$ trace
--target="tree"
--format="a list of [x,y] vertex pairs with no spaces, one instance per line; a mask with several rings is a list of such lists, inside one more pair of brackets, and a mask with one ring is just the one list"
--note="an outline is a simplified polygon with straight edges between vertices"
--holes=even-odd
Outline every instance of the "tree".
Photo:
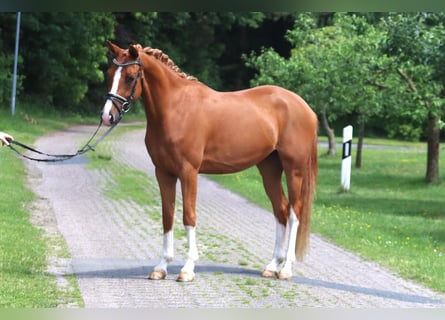
[[[35,12],[23,14],[20,52],[24,61],[19,65],[24,87],[23,93],[28,97],[59,109],[93,110],[87,106],[102,101],[106,85],[103,75],[108,63],[105,41],[110,38],[125,48],[131,43],[139,43],[145,46],[158,47],[166,53],[186,72],[197,77],[206,84],[218,90],[234,90],[247,87],[251,72],[246,68],[240,58],[242,53],[258,49],[261,45],[270,44],[287,54],[290,48],[282,36],[293,21],[293,14],[250,12],[239,13],[227,12],[181,12],[175,13],[161,12],[103,13],[50,13]],[[15,14],[7,13],[0,13],[0,47],[2,54],[1,76],[2,90],[8,91],[9,68],[10,55],[13,51],[15,28]]]
[[329,122],[343,115],[352,114],[356,116],[360,126],[358,155],[356,159],[356,166],[361,167],[361,146],[363,141],[364,125],[369,119],[380,112],[382,107],[382,90],[385,86],[384,81],[384,72],[391,61],[379,54],[379,42],[382,34],[380,30],[367,22],[365,18],[352,15],[336,14],[333,19],[333,25],[318,28],[312,15],[304,14],[298,17],[294,29],[289,32],[287,37],[293,46],[291,57],[287,59],[280,57],[271,49],[265,50],[258,56],[252,55],[247,58],[247,64],[257,69],[258,73],[252,82],[254,84],[274,83],[285,87],[298,93],[304,97],[320,116],[322,125],[329,138],[329,153],[334,154],[335,142],[333,130],[329,127]]
[[324,34],[320,33],[315,35],[317,26],[315,17],[311,14],[302,14],[297,17],[293,30],[289,32],[287,38],[294,48],[289,58],[281,57],[273,48],[265,49],[258,55],[251,53],[250,56],[245,56],[247,66],[251,67],[259,71],[251,82],[252,85],[268,84],[273,83],[289,89],[303,96],[320,115],[322,127],[328,136],[329,140],[329,149],[328,154],[335,155],[335,140],[334,131],[329,127],[329,123],[326,111],[332,102],[331,97],[333,87],[330,87],[327,78],[327,74],[332,72],[332,63],[322,64],[328,60],[323,57],[328,51],[326,48],[332,42],[328,41],[331,36],[328,32]]
[[22,15],[22,32],[21,49],[24,59],[24,68],[26,75],[24,86],[27,94],[37,96],[53,105],[57,105],[78,110],[91,84],[104,82],[104,75],[100,67],[107,62],[105,40],[112,37],[114,25],[114,19],[111,14],[101,13],[28,13]]
[[356,116],[358,128],[358,139],[355,165],[356,169],[362,167],[362,154],[363,142],[365,131],[365,126],[368,121],[383,111],[384,103],[384,91],[387,87],[387,74],[388,66],[393,62],[380,53],[380,44],[383,38],[383,34],[379,27],[368,23],[366,18],[361,16],[341,14],[337,14],[335,18],[335,26],[340,36],[340,41],[336,41],[334,56],[337,60],[337,72],[339,73],[340,81],[336,90],[337,107],[337,112],[341,114],[351,114]]
[[225,88],[221,74],[224,67],[223,63],[217,63],[226,51],[228,46],[232,45],[231,41],[221,41],[226,39],[230,31],[235,27],[250,28],[258,28],[260,24],[265,18],[265,14],[258,12],[243,13],[223,12],[189,12],[169,13],[165,12],[145,13],[132,13],[116,14],[117,23],[116,36],[117,43],[125,47],[130,43],[139,43],[144,46],[149,46],[159,48],[169,55],[182,70],[196,77],[211,87],[220,90]]
[[383,50],[389,55],[394,57],[396,62],[395,70],[405,84],[404,88],[411,93],[411,103],[405,106],[404,112],[409,114],[413,118],[422,120],[426,122],[427,150],[427,166],[425,178],[428,183],[436,183],[440,182],[439,173],[439,154],[440,130],[442,125],[441,118],[445,112],[445,56],[445,13],[416,13],[414,14],[392,14],[385,20],[388,40]]
[[[6,105],[10,103],[11,97],[14,55],[14,48],[16,29],[16,14],[1,14],[0,17],[0,105]],[[22,74],[17,77],[17,95],[23,90],[22,84],[24,78]],[[23,58],[19,55],[20,67]]]

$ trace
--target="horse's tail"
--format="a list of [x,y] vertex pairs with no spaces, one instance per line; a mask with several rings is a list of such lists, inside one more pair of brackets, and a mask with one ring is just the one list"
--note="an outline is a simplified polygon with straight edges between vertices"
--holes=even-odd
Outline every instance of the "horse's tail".
[[307,164],[307,169],[303,178],[301,196],[302,204],[300,218],[297,235],[295,251],[297,260],[302,262],[309,248],[311,215],[312,205],[315,192],[318,172],[317,136],[317,132],[315,132],[310,151],[308,155]]

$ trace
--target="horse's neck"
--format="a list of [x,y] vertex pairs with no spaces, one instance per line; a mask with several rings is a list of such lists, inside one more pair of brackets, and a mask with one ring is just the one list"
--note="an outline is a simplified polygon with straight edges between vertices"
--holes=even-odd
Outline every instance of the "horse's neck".
[[153,58],[149,57],[144,71],[144,84],[142,96],[146,115],[148,123],[160,123],[164,121],[169,104],[170,98],[173,93],[172,83],[173,81],[171,73],[166,70],[164,66]]

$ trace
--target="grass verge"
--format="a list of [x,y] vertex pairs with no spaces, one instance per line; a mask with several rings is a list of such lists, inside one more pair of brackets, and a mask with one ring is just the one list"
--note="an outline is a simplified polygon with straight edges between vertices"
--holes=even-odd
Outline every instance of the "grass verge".
[[1,149],[0,163],[1,167],[0,174],[1,187],[0,200],[0,307],[53,307],[57,305],[58,301],[54,279],[46,274],[46,246],[42,239],[41,233],[33,227],[29,221],[29,215],[26,210],[26,205],[33,200],[33,194],[25,188],[23,163],[15,160],[13,154]]
[[[27,172],[23,162],[18,160],[17,155],[5,147],[0,147],[0,304],[0,308],[49,308],[72,303],[78,304],[81,299],[79,291],[66,292],[58,287],[56,277],[47,273],[48,266],[47,261],[48,255],[53,251],[52,244],[45,237],[44,232],[31,223],[29,211],[36,196],[26,187]],[[14,136],[15,139],[27,144],[32,144],[41,135],[66,128],[69,124],[82,123],[93,123],[98,121],[91,118],[83,118],[79,116],[64,116],[49,112],[37,105],[18,105],[16,114],[13,118],[7,110],[0,110],[0,131],[4,131]],[[77,288],[77,281],[73,279],[67,279],[71,286]],[[58,248],[63,244],[58,243]]]

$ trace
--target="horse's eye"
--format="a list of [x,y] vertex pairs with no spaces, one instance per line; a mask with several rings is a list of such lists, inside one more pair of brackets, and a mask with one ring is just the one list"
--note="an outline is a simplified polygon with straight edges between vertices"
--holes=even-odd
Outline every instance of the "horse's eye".
[[127,84],[131,84],[135,79],[136,78],[132,75],[128,75],[126,78],[126,82]]

